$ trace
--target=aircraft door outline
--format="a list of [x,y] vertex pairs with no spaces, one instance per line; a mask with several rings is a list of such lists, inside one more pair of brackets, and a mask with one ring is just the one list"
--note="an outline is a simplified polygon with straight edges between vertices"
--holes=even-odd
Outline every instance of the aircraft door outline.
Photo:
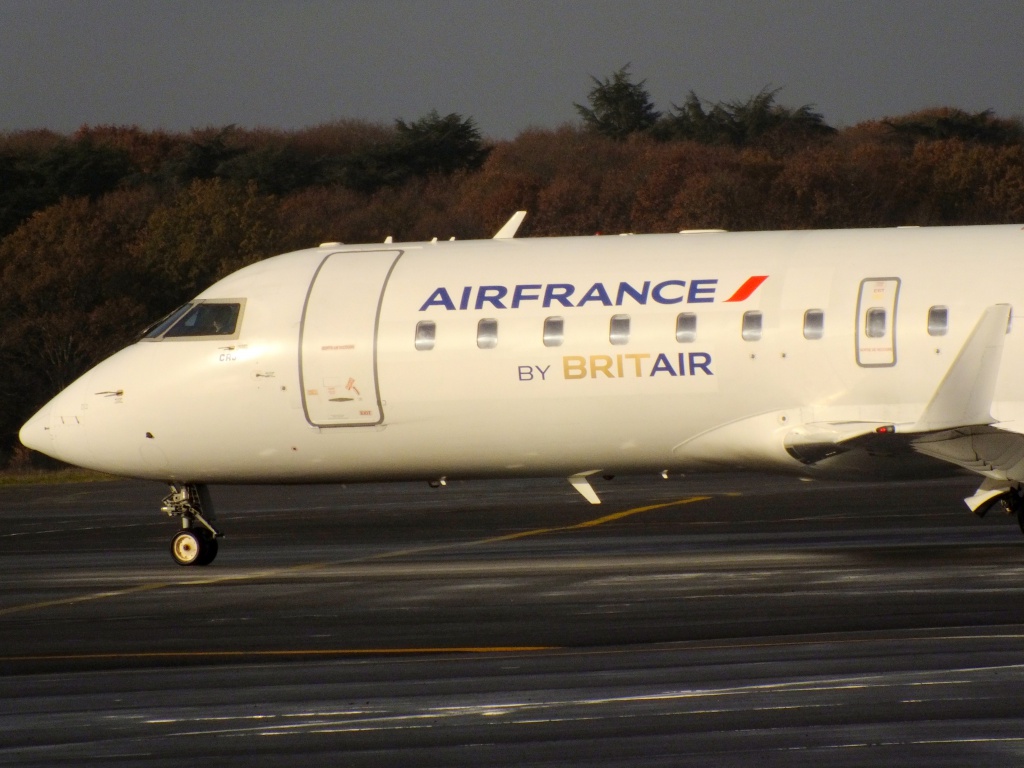
[[383,295],[395,265],[403,252],[399,250],[338,252],[327,255],[318,268],[309,286],[303,307],[299,343],[299,366],[303,412],[310,426],[324,428],[379,425],[384,419],[383,406],[377,378],[377,340]]

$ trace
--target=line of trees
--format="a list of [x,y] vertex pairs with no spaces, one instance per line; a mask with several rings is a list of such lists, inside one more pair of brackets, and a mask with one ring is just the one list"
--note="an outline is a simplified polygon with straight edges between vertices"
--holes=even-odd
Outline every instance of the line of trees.
[[134,339],[142,328],[220,277],[254,260],[325,241],[363,242],[489,236],[517,209],[530,210],[523,236],[674,231],[685,228],[768,229],[1024,222],[1024,130],[1020,121],[945,107],[835,130],[810,106],[780,106],[777,91],[766,89],[745,101],[709,103],[692,94],[665,114],[656,110],[646,89],[624,68],[605,79],[594,79],[579,124],[525,131],[510,141],[484,141],[472,119],[433,112],[417,120],[384,125],[344,121],[291,132],[224,127],[177,133],[110,126],[84,127],[70,136],[37,130],[0,134],[0,462],[26,459],[17,449],[16,430],[33,410],[91,365]]

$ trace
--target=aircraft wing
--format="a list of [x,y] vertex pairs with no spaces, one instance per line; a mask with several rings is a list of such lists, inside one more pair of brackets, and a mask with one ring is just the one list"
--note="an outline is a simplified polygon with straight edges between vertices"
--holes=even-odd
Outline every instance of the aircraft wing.
[[972,510],[982,514],[995,500],[1024,483],[1024,425],[996,423],[991,411],[1011,309],[1007,304],[996,304],[986,309],[916,422],[896,425],[879,422],[827,422],[802,425],[793,429],[785,438],[786,449],[794,457],[808,465],[856,448],[887,451],[911,450],[982,475],[986,478],[979,490],[965,501]]

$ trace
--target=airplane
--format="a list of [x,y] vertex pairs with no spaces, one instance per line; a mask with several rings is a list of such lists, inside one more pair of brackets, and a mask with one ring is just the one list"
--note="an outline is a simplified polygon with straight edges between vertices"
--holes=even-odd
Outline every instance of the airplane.
[[980,475],[980,488],[965,503],[980,516],[997,503],[1024,522],[1024,329],[1014,328],[1012,308],[1024,306],[1024,290],[1014,278],[1024,251],[1024,227],[1018,225],[767,232],[686,231],[682,233],[516,239],[521,210],[491,239],[348,245],[333,242],[263,260],[227,276],[148,329],[139,340],[88,371],[37,412],[19,431],[23,445],[68,463],[119,476],[164,481],[171,487],[161,509],[181,522],[169,548],[178,565],[209,565],[223,533],[215,524],[208,485],[423,480],[436,487],[452,479],[561,476],[593,504],[601,503],[589,477],[755,469],[818,478],[922,478],[967,471]]

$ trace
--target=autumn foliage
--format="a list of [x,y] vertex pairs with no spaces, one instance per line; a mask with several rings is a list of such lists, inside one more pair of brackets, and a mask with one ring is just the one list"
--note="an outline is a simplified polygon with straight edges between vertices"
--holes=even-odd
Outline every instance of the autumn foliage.
[[[748,102],[705,109],[692,100],[642,130],[609,136],[587,125],[528,130],[509,141],[483,142],[470,120],[433,113],[415,122],[385,126],[348,121],[292,132],[219,128],[180,134],[126,127],[85,127],[70,136],[41,131],[0,134],[0,467],[14,449],[18,427],[36,408],[89,367],[132,340],[147,325],[227,273],[270,255],[327,241],[360,242],[489,236],[518,208],[530,211],[520,236],[669,232],[694,228],[746,230],[1024,222],[1024,131],[1018,121],[942,108],[834,131],[805,108],[780,112],[763,93]],[[744,110],[761,109],[761,130],[736,125]]]

